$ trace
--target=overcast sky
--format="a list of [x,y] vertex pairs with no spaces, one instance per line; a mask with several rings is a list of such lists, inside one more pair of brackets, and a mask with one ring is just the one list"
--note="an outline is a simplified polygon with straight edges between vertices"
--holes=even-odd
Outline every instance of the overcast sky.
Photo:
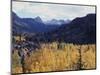
[[13,1],[12,5],[12,9],[16,14],[22,18],[33,18],[39,16],[45,21],[45,20],[56,19],[66,19],[64,20],[69,19],[71,20],[77,17],[81,17],[86,15],[87,14],[91,13],[95,13],[95,7],[93,6],[84,6],[72,5],[68,5],[54,4],[39,3],[27,2],[19,2]]

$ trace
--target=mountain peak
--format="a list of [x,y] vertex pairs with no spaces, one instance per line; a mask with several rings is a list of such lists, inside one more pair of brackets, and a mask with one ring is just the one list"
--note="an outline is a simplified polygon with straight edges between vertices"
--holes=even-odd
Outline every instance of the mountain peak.
[[42,19],[38,16],[33,19],[36,21],[42,23]]
[[61,25],[66,24],[70,22],[68,19],[68,21],[66,20],[59,19],[61,20],[53,19],[52,19],[50,20],[45,21],[45,24],[54,25]]
[[12,14],[13,18],[17,18],[15,17],[19,18],[17,14],[14,12],[12,12]]

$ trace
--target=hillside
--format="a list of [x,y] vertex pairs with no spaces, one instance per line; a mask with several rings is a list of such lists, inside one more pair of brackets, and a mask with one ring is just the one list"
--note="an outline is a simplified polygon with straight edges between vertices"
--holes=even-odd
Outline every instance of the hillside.
[[[31,33],[42,33],[42,32],[49,32],[58,28],[59,27],[59,24],[53,24],[53,23],[52,24],[51,23],[47,24],[42,21],[42,19],[38,16],[34,18],[22,18],[18,16],[15,12],[12,12],[12,26],[13,28],[12,29],[13,29],[13,33],[24,33],[24,32],[27,32],[30,33],[31,32]],[[58,22],[58,21],[57,21]],[[62,22],[61,23],[62,23]],[[53,24],[53,25],[52,24]]]
[[57,41],[61,42],[64,41],[62,42],[73,43],[85,44],[88,43],[86,44],[91,43],[96,43],[96,14],[88,14],[87,16],[81,17],[76,18],[73,20],[68,24],[63,25],[59,28],[54,31],[44,34],[50,38],[47,38],[47,40],[53,41]]

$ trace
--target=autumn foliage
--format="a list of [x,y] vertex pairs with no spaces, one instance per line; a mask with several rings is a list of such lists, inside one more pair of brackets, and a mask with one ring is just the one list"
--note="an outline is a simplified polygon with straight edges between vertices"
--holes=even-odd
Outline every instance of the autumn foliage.
[[[34,50],[30,53],[30,57],[26,57],[25,59],[25,63],[26,73],[35,72],[44,72],[57,71],[72,70],[90,69],[95,69],[96,67],[96,54],[95,56],[96,52],[95,46],[94,44],[80,45],[70,44],[64,43],[60,43],[59,47],[58,48],[58,43],[56,42],[52,42],[54,43],[43,43],[41,44],[41,48],[39,49]],[[22,66],[20,62],[20,57],[18,56],[18,52],[16,49],[12,55],[12,72],[15,73],[23,73],[22,68]]]

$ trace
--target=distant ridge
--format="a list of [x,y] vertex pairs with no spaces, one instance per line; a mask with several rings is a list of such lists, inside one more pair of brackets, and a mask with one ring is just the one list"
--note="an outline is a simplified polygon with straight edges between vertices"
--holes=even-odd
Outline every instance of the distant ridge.
[[71,43],[82,44],[89,44],[96,43],[96,14],[88,14],[88,15],[84,17],[76,18],[73,20],[68,24],[62,25],[61,27],[54,31],[48,33],[45,35],[48,35],[48,37],[51,37],[46,39],[50,41],[55,41],[55,40],[60,42],[64,41],[63,42]]
[[20,18],[16,13],[12,12],[12,19],[13,27],[12,25],[13,29],[13,32],[16,32],[21,33],[25,32],[38,33],[51,31],[58,28],[60,26],[57,24],[52,24],[54,25],[49,24],[45,24],[39,16],[38,16],[35,18]]
[[[23,19],[19,17],[14,13],[11,15],[13,15],[12,20],[13,18],[13,26],[12,24],[13,30],[12,28],[13,32],[19,32],[17,33],[24,32],[31,32],[36,34],[37,35],[32,37],[35,37],[31,39],[35,39],[38,38],[38,41],[43,42],[51,42],[55,41],[62,42],[70,43],[79,44],[92,44],[96,43],[96,14],[89,14],[83,17],[77,17],[70,22],[66,24],[63,24],[59,26],[60,25],[45,25],[41,19],[40,17],[36,17],[35,19],[29,18],[25,18]],[[43,34],[40,34],[41,33]]]

